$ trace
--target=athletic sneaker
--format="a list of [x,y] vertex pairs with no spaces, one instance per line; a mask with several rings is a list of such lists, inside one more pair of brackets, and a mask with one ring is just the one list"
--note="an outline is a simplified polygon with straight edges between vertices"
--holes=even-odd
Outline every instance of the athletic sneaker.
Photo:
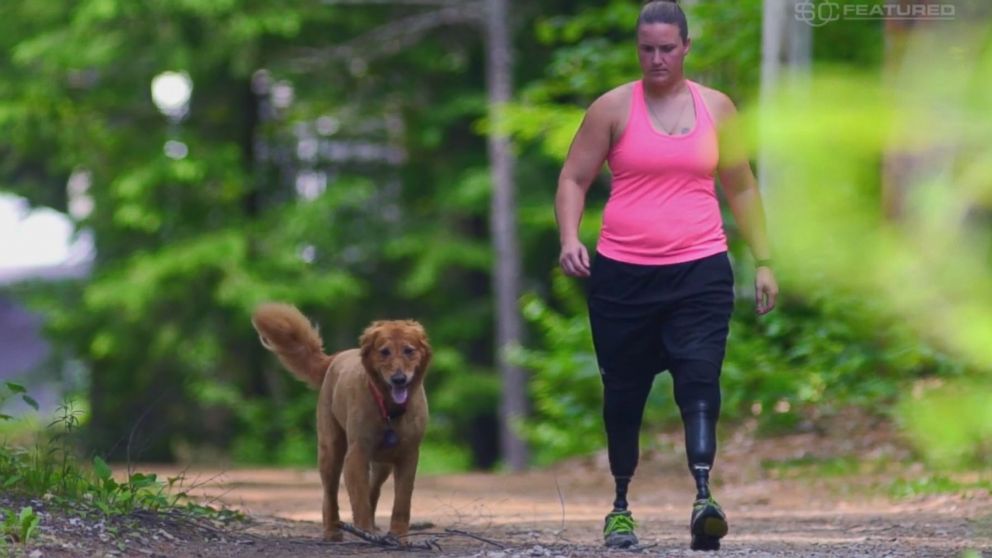
[[728,525],[725,514],[720,506],[712,497],[703,499],[699,499],[694,502],[690,523],[690,530],[692,537],[690,549],[695,550],[720,550],[720,539],[728,533]]
[[628,548],[638,544],[638,540],[634,532],[636,523],[632,516],[630,511],[624,510],[622,511],[613,511],[605,517],[604,534],[605,546],[612,548]]

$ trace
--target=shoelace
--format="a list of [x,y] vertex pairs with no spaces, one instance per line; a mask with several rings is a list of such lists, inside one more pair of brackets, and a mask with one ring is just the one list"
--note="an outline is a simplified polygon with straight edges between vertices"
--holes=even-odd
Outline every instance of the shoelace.
[[605,531],[607,533],[630,533],[634,530],[636,523],[630,515],[622,514],[609,515]]
[[712,506],[719,510],[723,510],[722,509],[715,499],[712,496],[706,499],[696,500],[694,503],[694,509],[698,509],[703,508],[708,506]]

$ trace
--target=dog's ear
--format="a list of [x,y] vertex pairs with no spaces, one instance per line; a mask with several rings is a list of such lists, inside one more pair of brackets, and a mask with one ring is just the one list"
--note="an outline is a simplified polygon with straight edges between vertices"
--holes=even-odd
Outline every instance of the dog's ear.
[[359,341],[360,353],[363,365],[367,371],[373,371],[374,369],[372,358],[372,353],[378,344],[382,331],[383,322],[379,321],[375,321],[366,328],[360,337]]
[[416,338],[416,344],[422,355],[416,374],[421,377],[426,371],[432,359],[432,348],[425,330],[423,326],[418,322],[410,320],[407,323]]

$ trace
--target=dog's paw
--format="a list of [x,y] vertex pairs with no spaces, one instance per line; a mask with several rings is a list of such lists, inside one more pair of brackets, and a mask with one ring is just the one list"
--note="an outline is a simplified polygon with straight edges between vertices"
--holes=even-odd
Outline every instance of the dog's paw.
[[328,542],[341,542],[344,540],[343,533],[339,531],[325,531],[323,537],[323,539]]

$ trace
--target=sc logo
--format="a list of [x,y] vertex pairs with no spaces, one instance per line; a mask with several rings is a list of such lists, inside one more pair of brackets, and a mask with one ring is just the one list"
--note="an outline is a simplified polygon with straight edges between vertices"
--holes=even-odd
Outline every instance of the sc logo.
[[795,4],[795,15],[797,20],[804,22],[813,27],[819,27],[840,19],[841,15],[841,7],[838,3],[827,0],[820,2],[816,2],[813,0],[801,0]]

